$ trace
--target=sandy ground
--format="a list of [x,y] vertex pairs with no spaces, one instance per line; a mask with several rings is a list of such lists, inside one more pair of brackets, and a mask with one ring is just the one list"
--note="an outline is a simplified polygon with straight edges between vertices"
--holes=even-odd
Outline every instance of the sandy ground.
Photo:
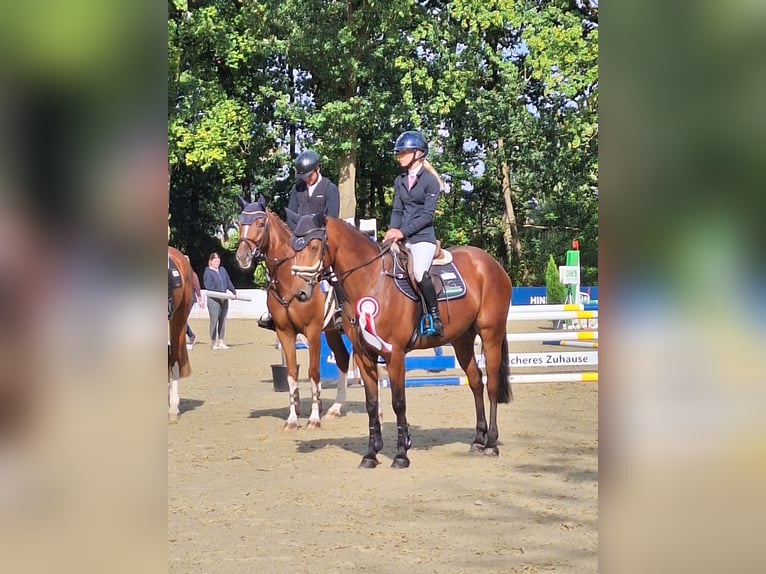
[[[191,353],[193,375],[181,382],[181,419],[168,427],[168,537],[169,572],[176,573],[313,573],[319,572],[418,573],[498,573],[535,572],[590,573],[598,571],[598,383],[514,384],[514,403],[499,406],[500,458],[468,454],[475,423],[472,396],[468,387],[416,387],[407,390],[408,416],[413,437],[409,470],[390,469],[397,434],[388,389],[383,389],[384,420],[381,465],[373,470],[357,469],[368,440],[363,387],[351,386],[344,418],[324,422],[320,431],[305,428],[311,397],[306,380],[307,351],[298,351],[301,368],[302,428],[289,434],[280,430],[287,413],[288,393],[273,391],[270,364],[281,362],[274,335],[257,327],[254,320],[230,320],[227,325],[228,351],[210,350],[206,319],[191,322],[199,341]],[[515,351],[551,351],[537,343],[513,344]],[[326,410],[336,395],[330,383],[322,394]],[[509,326],[509,331],[545,328],[542,324]]]

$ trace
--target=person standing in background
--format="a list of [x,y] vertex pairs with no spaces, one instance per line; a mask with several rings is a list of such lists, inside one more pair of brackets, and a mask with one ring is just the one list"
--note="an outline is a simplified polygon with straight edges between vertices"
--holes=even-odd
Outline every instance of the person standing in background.
[[[204,302],[201,295],[201,287],[199,278],[196,272],[192,268],[192,282],[193,300],[200,308],[204,308]],[[187,321],[186,330],[186,334],[189,339],[188,348],[192,348],[196,342],[196,336]],[[186,258],[188,262],[189,260],[188,254]]]
[[208,266],[205,270],[203,276],[204,287],[208,291],[207,298],[207,304],[210,321],[210,334],[212,349],[227,349],[231,348],[224,343],[225,332],[225,322],[228,311],[229,302],[228,298],[215,298],[215,292],[236,296],[236,290],[225,268],[221,266],[220,255],[216,252],[212,252],[209,257]]

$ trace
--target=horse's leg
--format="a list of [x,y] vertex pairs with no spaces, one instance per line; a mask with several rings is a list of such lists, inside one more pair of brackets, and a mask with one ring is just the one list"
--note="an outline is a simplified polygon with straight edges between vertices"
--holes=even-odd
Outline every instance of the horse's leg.
[[483,452],[486,446],[487,436],[487,424],[484,405],[484,388],[481,371],[476,361],[474,350],[474,330],[470,330],[452,342],[456,357],[461,367],[465,372],[474,397],[476,417],[475,437],[470,448],[471,452]]
[[168,422],[173,423],[177,422],[180,411],[179,379],[183,376],[188,376],[190,372],[188,354],[185,344],[185,320],[184,309],[181,303],[176,305],[177,314],[172,317],[169,323],[170,332],[169,359],[168,402]]
[[173,423],[177,422],[180,412],[179,407],[180,403],[179,386],[179,365],[176,359],[169,367],[168,394],[168,422]]
[[376,455],[383,447],[383,442],[379,417],[377,357],[370,357],[355,349],[354,359],[358,367],[365,386],[366,408],[368,414],[369,430],[368,452],[364,455],[360,463],[359,468],[375,468],[379,463]]
[[321,329],[310,325],[307,330],[306,337],[309,349],[309,377],[312,395],[312,402],[311,411],[307,425],[308,429],[316,429],[321,428],[321,420],[320,415],[322,410],[320,370],[319,368],[321,344]]
[[287,370],[287,374],[289,390],[289,399],[290,403],[288,416],[283,426],[283,430],[288,431],[299,429],[298,417],[300,416],[300,405],[297,375],[296,333],[291,330],[287,330],[277,329],[277,334],[284,354]]
[[326,414],[324,418],[337,418],[342,416],[342,408],[346,400],[347,380],[349,365],[349,354],[344,344],[340,333],[335,330],[327,330],[325,334],[328,345],[334,354],[338,373],[337,391],[335,401]]
[[396,347],[391,353],[388,368],[392,399],[392,406],[397,418],[397,452],[392,463],[392,468],[407,468],[410,464],[407,452],[412,443],[406,416],[405,378],[404,351]]
[[482,338],[486,362],[487,382],[487,392],[490,404],[490,416],[486,442],[485,454],[491,456],[499,456],[499,451],[497,444],[499,433],[497,422],[497,408],[498,402],[510,402],[510,386],[508,380],[508,361],[507,357],[508,351],[504,324],[502,331],[485,334],[486,339]]

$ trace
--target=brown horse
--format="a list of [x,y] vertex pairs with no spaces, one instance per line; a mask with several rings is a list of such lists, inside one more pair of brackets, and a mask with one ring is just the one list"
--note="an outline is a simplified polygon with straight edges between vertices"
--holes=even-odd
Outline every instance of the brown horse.
[[169,286],[169,295],[171,302],[169,310],[168,380],[168,419],[171,423],[176,422],[179,415],[180,396],[178,387],[180,378],[188,377],[191,373],[191,369],[186,344],[186,326],[193,304],[192,281],[192,273],[190,264],[183,253],[178,249],[168,246],[169,271],[172,261],[178,274],[180,286]]
[[327,304],[331,302],[322,292],[302,302],[289,294],[295,290],[294,282],[301,280],[293,276],[291,269],[294,252],[290,245],[291,230],[275,213],[265,207],[265,201],[261,195],[259,201],[248,204],[241,198],[237,197],[243,210],[239,218],[239,243],[236,255],[237,262],[242,269],[250,268],[254,259],[264,258],[268,273],[267,306],[273,318],[277,335],[285,355],[289,387],[290,407],[284,430],[294,430],[299,428],[298,419],[300,415],[296,347],[297,334],[304,334],[309,348],[309,375],[312,393],[312,408],[307,428],[321,428],[320,415],[322,411],[320,369],[321,334],[328,321],[331,325],[324,331],[327,342],[334,354],[339,374],[335,401],[325,417],[333,418],[340,417],[346,397],[349,354],[338,331],[333,327]]
[[[341,283],[349,302],[354,302],[355,316],[344,316],[344,324],[353,344],[354,357],[364,379],[369,426],[369,447],[360,464],[363,468],[373,468],[378,465],[377,454],[383,447],[378,407],[377,357],[382,356],[387,364],[398,433],[397,452],[392,465],[396,469],[409,467],[408,450],[412,443],[406,416],[405,377],[405,355],[408,350],[436,347],[451,342],[458,362],[466,374],[475,401],[476,425],[471,451],[498,456],[497,404],[511,401],[506,323],[511,297],[511,281],[502,267],[487,253],[475,247],[465,246],[450,248],[454,263],[465,284],[465,295],[439,303],[445,334],[441,337],[420,337],[418,329],[420,315],[419,304],[399,290],[395,276],[403,274],[394,270],[394,258],[390,244],[381,247],[344,220],[320,215],[301,217],[292,240],[296,253],[293,271],[305,280],[296,294],[301,298],[310,298],[313,288],[331,265]],[[489,426],[485,418],[483,377],[474,353],[474,341],[477,334],[481,338],[486,362],[489,405]]]

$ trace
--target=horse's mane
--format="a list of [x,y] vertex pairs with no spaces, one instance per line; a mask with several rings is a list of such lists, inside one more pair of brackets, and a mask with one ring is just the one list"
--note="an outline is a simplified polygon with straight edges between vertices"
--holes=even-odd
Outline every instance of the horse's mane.
[[281,219],[278,214],[267,207],[266,210],[267,214],[270,214],[274,216],[274,218],[282,228],[285,231],[291,236],[292,232],[284,220]]
[[351,231],[362,238],[363,238],[363,242],[360,238],[360,243],[364,244],[365,242],[375,247],[378,252],[382,251],[382,247],[377,241],[371,240],[369,236],[355,226],[344,219],[339,218],[335,217],[328,217],[327,221],[334,220],[338,222],[339,224],[347,226]]

